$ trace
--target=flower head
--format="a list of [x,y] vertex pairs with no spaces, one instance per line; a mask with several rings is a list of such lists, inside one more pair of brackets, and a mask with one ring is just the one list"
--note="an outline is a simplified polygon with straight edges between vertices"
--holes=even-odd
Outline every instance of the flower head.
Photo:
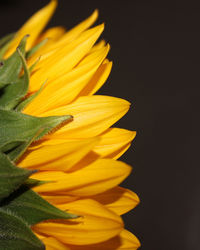
[[27,62],[30,74],[29,88],[25,98],[18,105],[24,114],[36,117],[62,117],[69,115],[74,118],[65,120],[58,126],[38,139],[33,141],[23,154],[16,161],[19,167],[28,170],[38,170],[32,174],[32,178],[39,180],[43,184],[34,186],[33,190],[50,203],[61,210],[78,215],[78,218],[46,220],[35,224],[31,227],[34,232],[43,242],[47,249],[69,249],[73,250],[112,249],[137,249],[140,244],[137,238],[131,233],[125,230],[121,215],[135,207],[139,202],[138,196],[133,192],[118,185],[131,173],[131,167],[118,159],[129,147],[136,134],[135,132],[111,126],[121,118],[128,111],[130,103],[123,99],[95,94],[105,82],[111,70],[112,63],[106,58],[110,48],[109,44],[102,40],[97,42],[104,28],[103,24],[90,28],[98,17],[98,13],[96,9],[91,16],[67,32],[63,27],[55,27],[42,31],[56,8],[57,1],[52,0],[49,4],[31,17],[16,34],[9,44],[4,56],[6,58],[13,54],[21,40],[26,34],[30,35],[26,42]]

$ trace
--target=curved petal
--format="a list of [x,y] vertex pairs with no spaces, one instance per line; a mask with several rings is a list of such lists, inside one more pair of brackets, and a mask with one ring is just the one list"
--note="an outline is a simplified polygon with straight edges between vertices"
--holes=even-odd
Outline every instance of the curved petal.
[[[67,104],[76,98],[81,91],[88,83],[99,67],[107,55],[110,47],[108,44],[107,46],[100,49],[85,57],[78,66],[67,74],[63,76],[59,77],[52,82],[46,84],[44,88],[40,94],[25,108],[24,112],[27,113],[33,114],[38,116],[44,112]],[[90,59],[87,63],[86,59],[89,57]]]
[[65,36],[63,36],[61,43],[67,43],[71,41],[77,37],[84,31],[90,27],[96,20],[98,17],[98,10],[96,9],[89,17],[77,25],[66,33]]
[[40,193],[45,192],[66,191],[64,192],[68,195],[85,197],[83,196],[89,196],[101,193],[112,188],[116,186],[120,183],[129,175],[131,171],[131,167],[126,164],[122,162],[109,159],[100,159],[95,161],[89,165],[77,171],[71,173],[67,173],[55,171],[50,171],[52,172],[47,171],[35,173],[32,177],[41,180],[52,181],[56,183],[53,186],[52,183],[43,184],[43,185],[35,187],[34,190]]
[[97,202],[89,199],[83,199],[66,204],[66,210],[72,213],[77,214],[82,216],[78,218],[71,220],[63,220],[59,222],[46,222],[38,224],[33,226],[33,230],[44,235],[48,236],[52,236],[56,238],[62,242],[67,244],[84,245],[96,243],[100,242],[105,241],[119,234],[123,227],[123,222],[119,216],[109,210]]
[[94,244],[85,246],[80,246],[70,245],[70,250],[111,250],[136,250],[140,247],[140,243],[138,239],[131,233],[125,229],[121,231],[121,232],[119,235],[109,240],[98,244]]
[[26,49],[30,49],[40,33],[46,25],[49,20],[54,12],[57,5],[57,0],[51,0],[51,2],[43,8],[34,14],[21,28],[17,33],[16,36],[11,43],[9,48],[5,56],[7,57],[13,53],[18,45],[20,41],[25,35],[29,34],[30,36],[28,40],[27,41]]
[[118,186],[119,187],[116,187],[103,193],[93,196],[92,198],[100,203],[104,205],[111,210],[117,214],[120,215],[124,214],[131,210],[137,206],[139,202],[139,198],[138,197],[135,193],[128,189],[123,188]]
[[98,154],[103,158],[112,158],[117,159],[123,152],[124,154],[124,148],[126,148],[126,146],[130,144],[130,143],[135,137],[137,132],[124,129],[116,128],[110,128],[102,134],[100,136],[100,142],[94,147],[93,151]]
[[44,242],[46,248],[44,249],[49,250],[70,250],[70,248],[66,246],[68,245],[64,244],[60,241],[53,237],[45,237],[41,240]]
[[63,36],[61,40],[60,39],[57,43],[51,44],[53,45],[48,48],[48,51],[51,50],[55,49],[59,47],[61,47],[71,42],[79,36],[93,24],[96,20],[98,16],[98,10],[95,10],[92,14],[91,16],[90,16],[85,20],[80,23],[70,30],[66,32]]
[[[97,201],[108,208],[109,209],[119,215],[122,215],[126,213],[134,208],[138,205],[140,201],[138,196],[135,193],[128,189],[123,188],[118,186],[105,192],[92,196],[90,197],[93,199]],[[67,195],[66,196],[65,192],[57,194],[59,193],[56,192],[53,196],[53,194],[42,194],[43,197],[51,203],[55,205],[62,205],[67,203],[68,202],[74,201],[79,199],[79,197]]]
[[128,101],[118,98],[106,96],[98,96],[89,96],[81,97],[75,101],[71,104],[43,113],[42,116],[61,115],[65,114],[69,114],[74,117],[73,121],[64,126],[57,131],[53,134],[46,136],[53,138],[69,138],[67,139],[74,138],[86,138],[96,136],[102,133],[115,123],[117,121],[128,111],[130,104]]
[[30,92],[37,91],[40,87],[46,80],[53,81],[58,77],[67,73],[87,54],[101,34],[104,28],[104,24],[97,26],[82,33],[80,37],[71,43],[61,47],[51,52],[48,56],[43,55],[37,65],[35,69],[35,73],[31,76],[30,83]]
[[79,95],[80,96],[84,96],[88,95],[89,96],[95,94],[103,85],[106,81],[108,77],[110,74],[112,67],[112,62],[105,60],[105,62],[101,65],[92,78],[85,88],[83,89]]
[[51,145],[47,145],[45,141],[40,143],[38,147],[33,147],[28,149],[18,163],[19,167],[27,168],[45,170],[51,170],[66,171],[68,170],[79,161],[87,154],[88,154],[98,142],[99,138],[89,138],[89,139],[73,141],[60,140],[51,140]]

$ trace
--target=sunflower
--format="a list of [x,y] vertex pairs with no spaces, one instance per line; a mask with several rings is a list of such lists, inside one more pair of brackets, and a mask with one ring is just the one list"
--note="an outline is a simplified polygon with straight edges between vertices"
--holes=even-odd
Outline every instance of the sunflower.
[[79,216],[66,219],[56,219],[41,220],[30,228],[45,245],[48,250],[62,249],[81,250],[103,249],[108,250],[137,249],[140,245],[138,239],[130,232],[125,230],[121,215],[134,208],[139,202],[139,197],[133,192],[118,185],[131,173],[131,167],[117,159],[129,148],[137,132],[111,126],[121,118],[128,110],[130,105],[128,101],[119,98],[95,94],[106,81],[111,71],[112,63],[106,58],[110,48],[109,44],[102,40],[96,43],[104,28],[104,24],[91,28],[98,16],[97,10],[88,18],[67,32],[63,27],[55,27],[43,30],[56,8],[57,1],[52,0],[49,4],[33,15],[21,28],[9,42],[4,51],[4,59],[10,58],[24,37],[26,37],[26,62],[22,61],[24,68],[20,75],[26,74],[26,63],[30,73],[29,87],[25,97],[17,107],[22,110],[23,115],[42,118],[55,117],[68,117],[55,125],[38,139],[29,141],[29,145],[16,160],[17,165],[22,169],[31,172],[33,180],[38,180],[41,185],[33,185],[32,190],[55,207],[70,214]]

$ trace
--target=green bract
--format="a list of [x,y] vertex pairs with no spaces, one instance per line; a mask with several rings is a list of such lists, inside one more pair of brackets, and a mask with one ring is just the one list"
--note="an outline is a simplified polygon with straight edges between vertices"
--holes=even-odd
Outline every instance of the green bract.
[[[24,250],[28,250],[46,249],[43,244],[31,231],[30,226],[45,220],[54,219],[70,219],[78,217],[60,210],[50,204],[31,189],[32,186],[45,184],[44,182],[29,178],[35,171],[21,168],[16,166],[16,162],[22,155],[31,143],[42,138],[45,134],[49,133],[59,125],[69,120],[73,117],[69,116],[35,117],[21,113],[20,111],[39,94],[42,88],[33,95],[26,98],[29,86],[29,74],[35,65],[28,69],[26,63],[26,58],[30,56],[46,42],[45,40],[27,52],[25,50],[27,35],[23,38],[15,52],[5,61],[2,57],[8,47],[13,35],[11,34],[0,40],[0,132],[0,249],[9,250],[17,249]],[[21,74],[22,70],[25,73]]]

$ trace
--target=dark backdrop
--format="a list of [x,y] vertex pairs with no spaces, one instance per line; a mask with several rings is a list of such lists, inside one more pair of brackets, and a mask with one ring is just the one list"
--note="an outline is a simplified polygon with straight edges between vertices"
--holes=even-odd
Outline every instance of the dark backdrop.
[[[64,25],[69,28],[88,16],[97,7],[100,12],[99,22],[105,21],[106,27],[103,37],[111,43],[112,48],[109,56],[114,62],[112,73],[107,83],[99,93],[121,97],[131,101],[133,105],[130,111],[117,125],[129,129],[137,130],[137,137],[132,147],[122,159],[133,166],[133,173],[123,185],[132,189],[140,196],[141,204],[134,210],[124,217],[128,229],[138,236],[142,243],[142,249],[149,250],[200,250],[200,200],[199,195],[200,185],[199,181],[200,171],[197,159],[199,142],[197,138],[198,126],[198,111],[197,107],[200,88],[199,83],[200,76],[199,72],[200,60],[200,9],[196,2],[168,1],[133,0],[115,1],[102,0],[98,1],[86,0],[60,0],[58,9],[50,25]],[[0,1],[0,35],[17,30],[30,15],[49,1],[46,0],[36,0],[32,1],[22,0]]]

